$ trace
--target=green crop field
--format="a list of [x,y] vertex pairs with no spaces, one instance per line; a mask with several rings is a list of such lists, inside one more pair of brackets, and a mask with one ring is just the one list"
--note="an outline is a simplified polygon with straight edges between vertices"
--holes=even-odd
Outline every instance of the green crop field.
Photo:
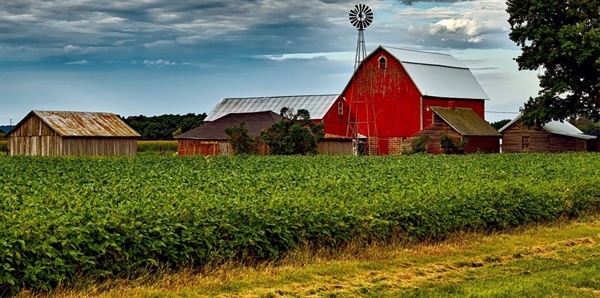
[[81,276],[104,277],[133,277],[142,272],[155,269],[200,267],[232,259],[247,262],[276,258],[303,243],[323,247],[399,239],[415,241],[444,239],[459,230],[494,231],[527,223],[600,211],[600,155],[596,153],[547,155],[539,154],[502,155],[361,157],[302,156],[282,157],[180,157],[158,156],[118,157],[0,157],[0,294],[15,293],[23,288],[46,290],[71,282]]

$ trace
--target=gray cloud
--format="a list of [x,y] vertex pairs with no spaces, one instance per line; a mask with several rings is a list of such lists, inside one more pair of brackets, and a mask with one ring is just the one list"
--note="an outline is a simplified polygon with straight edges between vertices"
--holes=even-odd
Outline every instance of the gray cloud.
[[[91,55],[100,55],[103,61],[112,60],[128,61],[137,60],[150,60],[189,61],[193,64],[205,63],[207,57],[221,63],[228,58],[233,60],[264,55],[278,55],[300,53],[338,52],[351,50],[355,44],[356,34],[347,19],[348,10],[354,5],[342,0],[279,1],[265,0],[205,1],[183,0],[173,1],[151,0],[142,1],[90,0],[41,1],[35,0],[4,0],[0,13],[1,33],[0,47],[6,54],[1,59],[16,61],[48,60],[67,61],[91,59]],[[450,46],[482,48],[499,45],[489,36],[499,33],[492,27],[486,27],[472,34],[469,25],[453,27],[439,23],[423,24],[423,20],[432,19],[439,22],[440,11],[435,14],[423,10],[407,12],[408,16],[394,4],[414,4],[418,2],[469,2],[465,1],[391,1],[369,0],[366,3],[374,9],[376,16],[375,23],[368,29],[367,40],[372,47],[378,44],[444,47]],[[379,19],[379,14],[401,14],[390,20]],[[458,16],[443,14],[444,18],[460,20]],[[469,18],[478,26],[483,23],[476,18]]]

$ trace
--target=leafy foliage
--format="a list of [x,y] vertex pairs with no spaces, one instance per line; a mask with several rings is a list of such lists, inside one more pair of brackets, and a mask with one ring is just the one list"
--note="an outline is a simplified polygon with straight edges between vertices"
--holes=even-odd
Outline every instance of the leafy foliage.
[[503,119],[495,122],[491,122],[493,123],[489,124],[497,130],[499,130],[511,121],[510,119]]
[[245,123],[243,122],[238,125],[226,128],[225,132],[229,135],[229,142],[232,146],[234,155],[245,154],[257,154],[258,152],[259,141],[255,138],[248,135],[248,131],[245,127]]
[[464,154],[464,151],[466,146],[468,142],[468,140],[465,136],[461,141],[457,141],[453,140],[453,138],[446,134],[440,138],[440,147],[443,149],[445,154]]
[[153,116],[149,117],[141,115],[137,116],[121,117],[128,125],[140,134],[142,140],[173,140],[175,132],[184,132],[203,125],[206,117],[206,113],[200,114],[189,113],[185,115],[177,115],[167,114],[159,116]]
[[431,139],[429,135],[420,135],[418,139],[411,144],[412,148],[411,154],[412,153],[422,153],[427,152],[427,145]]
[[541,89],[537,97],[533,97],[525,104],[523,118],[525,124],[530,126],[543,124],[553,119],[561,120],[573,117],[584,116],[594,120],[600,120],[600,0],[581,0],[559,1],[533,0],[507,0],[507,10],[512,31],[509,36],[522,49],[522,54],[516,58],[520,70],[537,70],[542,68],[544,73],[539,76]]
[[334,156],[196,157],[167,158],[158,156],[126,157],[0,157],[0,236],[0,296],[14,294],[23,287],[40,290],[49,290],[83,276],[100,279],[113,276],[130,277],[161,268],[199,268],[206,264],[232,260],[250,261],[277,258],[292,248],[304,243],[322,247],[334,247],[349,242],[365,244],[393,239],[412,241],[442,239],[459,230],[499,230],[526,223],[600,211],[600,160],[597,153],[544,155],[536,154],[379,156],[375,157]]
[[315,123],[311,121],[309,112],[301,108],[295,115],[292,110],[283,107],[280,114],[284,118],[268,129],[261,132],[261,136],[264,141],[270,148],[270,154],[279,155],[315,154],[317,149],[318,141],[324,137],[324,123]]

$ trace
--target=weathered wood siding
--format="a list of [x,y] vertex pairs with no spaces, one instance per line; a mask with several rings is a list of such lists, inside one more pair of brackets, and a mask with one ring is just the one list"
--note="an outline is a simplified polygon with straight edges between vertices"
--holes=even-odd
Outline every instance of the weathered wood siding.
[[352,139],[326,139],[319,141],[317,148],[318,154],[327,155],[352,155],[353,153]]
[[123,155],[132,156],[137,154],[137,138],[102,138],[80,137],[66,137],[62,139],[63,155],[79,155],[100,156]]
[[483,137],[469,136],[467,144],[465,148],[465,153],[475,153],[479,152],[484,153],[500,153],[500,137]]
[[[579,152],[586,151],[587,141],[582,139],[558,135],[551,134],[544,130],[531,129],[524,126],[522,121],[518,121],[502,132],[503,133],[502,151],[507,153],[526,152],[533,152],[538,153],[549,152],[553,153],[562,152]],[[524,146],[523,142],[524,138],[529,140],[529,145]]]
[[135,155],[137,152],[137,137],[118,138],[100,137],[62,137],[40,119],[36,116],[30,115],[10,133],[8,144],[9,155],[57,156],[66,155]]
[[[229,142],[225,140],[194,140],[178,139],[178,155],[193,156],[197,155],[204,156],[229,156],[233,155],[233,149]],[[261,142],[259,145],[258,152],[259,155],[269,155],[269,147],[265,144]]]
[[62,137],[60,136],[53,130],[37,117],[30,117],[13,130],[9,136],[8,145],[9,155],[30,155],[53,156],[57,156],[62,154]]

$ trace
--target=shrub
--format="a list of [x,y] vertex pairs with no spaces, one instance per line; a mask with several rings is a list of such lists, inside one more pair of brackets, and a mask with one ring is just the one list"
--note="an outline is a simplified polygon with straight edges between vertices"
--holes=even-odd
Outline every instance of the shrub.
[[238,125],[226,128],[225,132],[226,132],[229,137],[229,142],[233,149],[233,155],[246,154],[258,154],[259,139],[255,138],[248,135],[248,131],[245,127],[245,123],[243,122]]
[[412,143],[412,148],[411,153],[422,153],[427,152],[427,145],[431,139],[429,135],[420,135],[418,139],[413,142]]

